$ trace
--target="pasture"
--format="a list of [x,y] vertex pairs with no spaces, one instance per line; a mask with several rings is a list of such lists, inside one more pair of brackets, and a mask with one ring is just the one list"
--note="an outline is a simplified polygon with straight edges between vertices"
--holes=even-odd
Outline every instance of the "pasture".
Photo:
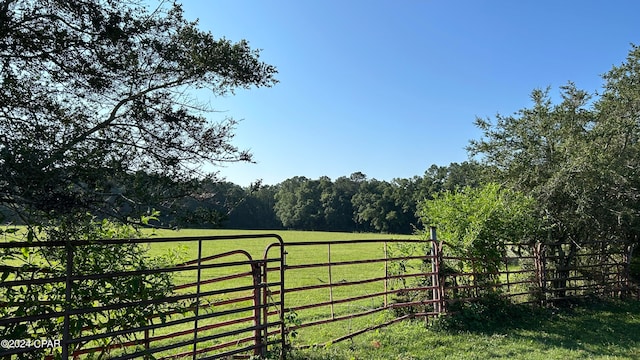
[[467,360],[502,359],[535,360],[629,360],[640,359],[640,301],[614,301],[584,304],[580,308],[529,311],[522,313],[515,324],[500,326],[482,331],[449,332],[429,328],[418,322],[404,322],[356,337],[352,341],[334,344],[312,349],[295,351],[290,360],[420,360],[424,359],[435,360],[456,359]]

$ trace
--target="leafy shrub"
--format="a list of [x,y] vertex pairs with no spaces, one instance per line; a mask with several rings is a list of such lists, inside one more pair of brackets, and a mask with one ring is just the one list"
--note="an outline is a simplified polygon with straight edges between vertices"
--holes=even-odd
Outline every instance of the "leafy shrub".
[[465,187],[455,192],[447,192],[436,195],[434,199],[423,202],[419,212],[423,223],[437,228],[439,232],[448,245],[445,249],[450,255],[465,258],[459,262],[460,271],[475,273],[474,282],[478,285],[489,285],[497,283],[496,274],[507,252],[506,244],[529,242],[534,239],[541,225],[535,214],[535,199],[518,192],[503,188],[498,184],[490,183],[478,188]]
[[535,317],[534,313],[539,311],[535,308],[527,305],[515,304],[497,294],[489,294],[472,301],[462,301],[454,302],[449,305],[448,313],[438,318],[432,325],[434,329],[444,331],[462,331],[485,332],[494,332],[514,327]]

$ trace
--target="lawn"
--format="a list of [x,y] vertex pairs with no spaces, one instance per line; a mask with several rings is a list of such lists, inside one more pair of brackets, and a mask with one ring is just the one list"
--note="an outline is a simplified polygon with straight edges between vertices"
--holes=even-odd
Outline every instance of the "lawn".
[[423,322],[403,322],[372,332],[361,335],[350,341],[333,344],[306,350],[298,350],[293,353],[292,359],[326,360],[427,359],[437,360],[442,359],[510,359],[541,360],[600,359],[604,360],[623,359],[640,359],[640,301],[621,301],[584,304],[580,307],[569,310],[549,310],[535,312],[535,316],[525,318],[513,326],[496,328],[481,332],[451,332],[426,328]]

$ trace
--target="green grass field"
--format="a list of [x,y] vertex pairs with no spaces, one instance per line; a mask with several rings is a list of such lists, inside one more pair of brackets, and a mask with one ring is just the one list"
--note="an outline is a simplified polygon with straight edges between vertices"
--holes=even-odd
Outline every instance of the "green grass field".
[[583,359],[606,360],[629,360],[640,359],[640,301],[627,301],[586,304],[582,307],[571,310],[541,311],[534,316],[523,319],[515,326],[497,328],[482,332],[450,332],[433,330],[426,327],[420,322],[402,322],[380,330],[361,335],[349,341],[306,350],[295,351],[290,359],[297,360],[385,360],[389,359],[406,360],[439,360],[449,359],[472,360],[496,359],[549,360],[579,360]]

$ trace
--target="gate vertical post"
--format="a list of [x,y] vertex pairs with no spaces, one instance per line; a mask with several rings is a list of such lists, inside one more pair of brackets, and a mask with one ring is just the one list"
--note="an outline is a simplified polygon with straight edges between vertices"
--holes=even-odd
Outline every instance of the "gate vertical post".
[[436,257],[437,261],[437,266],[438,272],[437,276],[438,282],[439,300],[440,312],[444,314],[447,311],[446,306],[445,285],[446,287],[445,279],[445,275],[443,269],[444,264],[443,255],[443,249],[445,242],[441,241],[435,244],[437,244],[436,250],[437,249]]
[[332,319],[335,319],[334,303],[333,294],[332,270],[331,265],[331,244],[328,244],[328,269],[329,291],[330,305],[331,311],[331,315]]
[[69,358],[69,341],[71,340],[70,331],[70,314],[72,299],[72,275],[73,271],[74,249],[73,245],[68,243],[66,246],[67,253],[66,262],[67,262],[66,267],[65,296],[63,334],[62,358],[65,360]]
[[260,262],[252,262],[251,266],[252,268],[253,285],[254,305],[254,355],[262,357],[266,354],[265,349],[266,344],[262,341],[261,316],[262,316],[261,307],[262,294],[261,293],[261,278],[262,278]]
[[262,332],[262,340],[266,347],[268,343],[269,306],[270,306],[269,300],[270,290],[268,286],[268,262],[265,256],[264,260],[261,264],[261,281],[262,286],[261,289],[262,303],[263,307],[262,312],[262,324],[264,325],[264,329]]
[[384,245],[385,270],[384,291],[384,307],[388,307],[388,285],[389,279],[388,258],[388,250],[387,243],[385,240]]
[[438,314],[442,312],[441,305],[441,300],[439,288],[439,267],[437,243],[437,235],[435,227],[430,227],[431,253],[431,268],[432,273],[431,278],[432,294],[432,298],[434,302],[434,312]]
[[196,360],[197,351],[198,335],[198,327],[200,300],[201,285],[202,259],[202,239],[198,239],[198,248],[197,271],[196,298],[196,301],[194,315],[195,315],[194,324],[193,348],[192,359]]
[[[150,350],[150,334],[148,329],[147,328],[144,332],[144,347],[146,352],[149,352]],[[147,321],[147,326],[153,324],[151,319],[150,319],[148,320]],[[145,359],[149,359],[148,355],[145,355]]]
[[280,244],[280,265],[279,263],[280,271],[280,324],[280,332],[282,348],[281,354],[280,356],[281,360],[284,360],[286,356],[286,346],[287,348],[286,335],[287,330],[286,328],[284,311],[285,313],[285,279],[286,257],[287,253],[282,239],[278,237]]

